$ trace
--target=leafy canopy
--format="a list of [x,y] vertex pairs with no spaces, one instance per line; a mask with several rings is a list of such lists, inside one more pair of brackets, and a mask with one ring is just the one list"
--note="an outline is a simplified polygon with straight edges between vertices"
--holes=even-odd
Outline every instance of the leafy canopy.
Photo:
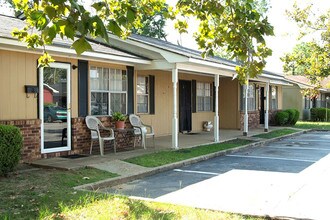
[[[199,46],[203,51],[203,56],[212,56],[217,48],[224,47],[227,52],[239,60],[240,64],[236,69],[240,81],[244,83],[248,78],[252,78],[261,73],[266,63],[265,58],[271,55],[271,50],[267,48],[264,36],[273,34],[273,28],[268,21],[259,10],[258,5],[252,0],[179,0],[174,9],[166,7],[165,0],[100,0],[92,4],[96,13],[91,13],[80,3],[75,0],[13,0],[16,10],[23,12],[26,18],[27,26],[21,30],[15,29],[12,34],[21,41],[26,42],[29,48],[43,47],[47,44],[51,44],[57,35],[72,40],[72,46],[79,55],[91,49],[88,38],[100,37],[109,43],[108,31],[122,38],[127,38],[130,34],[132,29],[139,29],[142,25],[143,16],[151,17],[158,13],[163,14],[165,18],[176,19],[176,28],[181,32],[186,32],[188,27],[187,19],[193,18],[198,22],[199,30],[194,35]],[[45,50],[45,54],[39,59],[39,65],[44,66],[49,64],[52,60]]]
[[314,36],[313,39],[307,42],[296,45],[292,52],[284,55],[281,60],[285,62],[284,69],[285,73],[304,75],[315,85],[315,89],[321,88],[321,80],[330,75],[330,10],[328,10],[322,14],[313,12],[313,6],[309,5],[303,8],[298,6],[296,1],[293,6],[293,10],[287,12],[290,18],[296,22],[300,28],[300,34],[299,39],[302,39],[306,36]]

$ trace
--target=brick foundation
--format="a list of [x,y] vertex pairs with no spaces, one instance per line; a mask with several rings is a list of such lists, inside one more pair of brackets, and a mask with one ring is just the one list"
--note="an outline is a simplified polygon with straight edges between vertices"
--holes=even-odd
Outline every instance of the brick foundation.
[[[0,124],[9,125],[14,125],[20,129],[23,137],[23,147],[22,151],[21,160],[27,162],[38,159],[43,158],[47,158],[71,155],[74,154],[89,154],[91,140],[90,137],[90,131],[86,126],[84,117],[77,118],[71,118],[72,127],[71,136],[72,136],[71,141],[72,150],[63,152],[49,153],[41,154],[41,122],[39,119],[17,120],[10,120],[0,121]],[[134,139],[134,134],[130,131],[115,131],[116,139],[116,145],[117,151],[121,151],[133,149]],[[105,127],[114,127],[114,123],[112,122],[110,117],[104,117],[98,117],[101,121]],[[113,153],[113,142],[105,142],[105,153]],[[97,154],[99,151],[99,147],[98,142],[94,142],[93,147],[93,154]],[[126,122],[126,127],[131,128],[130,122]]]
[[36,159],[41,158],[40,145],[41,140],[40,135],[41,134],[40,127],[41,121],[38,119],[31,119],[27,120],[12,120],[0,121],[0,124],[7,125],[12,125],[18,127],[21,131],[21,133],[23,137],[23,145],[21,157],[21,160],[26,161],[28,161]]
[[[258,128],[260,125],[260,112],[258,111],[249,111],[248,114],[248,121],[249,129],[252,128]],[[240,129],[243,130],[244,128],[244,112],[241,111],[240,116]]]
[[[85,118],[82,117],[78,118],[72,118],[72,146],[73,150],[82,153],[89,153],[91,140],[90,137],[90,131],[87,127],[85,122]],[[116,141],[116,145],[117,151],[121,151],[133,148],[134,140],[134,134],[128,131],[126,132],[119,132],[115,131]],[[106,127],[114,127],[114,123],[110,117],[104,116],[102,117],[98,117],[102,123]],[[105,142],[105,151],[109,151],[109,148],[113,153],[113,142]],[[97,142],[93,145],[93,152],[99,152],[99,146]],[[130,122],[126,122],[126,128],[131,128]]]
[[[260,111],[249,111],[248,114],[248,118],[249,128],[259,128],[260,126]],[[269,125],[275,125],[275,117],[276,113],[280,110],[269,110]],[[243,130],[244,128],[244,112],[241,111],[240,116],[240,129]]]

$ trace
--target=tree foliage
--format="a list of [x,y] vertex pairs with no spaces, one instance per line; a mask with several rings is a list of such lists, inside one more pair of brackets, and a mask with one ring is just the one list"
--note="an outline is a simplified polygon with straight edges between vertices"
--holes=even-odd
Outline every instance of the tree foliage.
[[281,60],[285,62],[284,71],[288,73],[304,75],[315,85],[315,89],[320,88],[322,79],[330,75],[330,10],[329,10],[322,14],[318,13],[314,13],[312,5],[309,5],[303,8],[298,6],[296,1],[293,6],[293,10],[287,12],[290,18],[296,22],[300,28],[300,34],[299,39],[303,39],[307,35],[314,35],[313,39],[305,43],[300,44],[295,47],[291,53],[287,53]]
[[[266,47],[264,36],[273,34],[273,28],[253,0],[207,0],[179,0],[174,9],[170,8],[166,9],[165,0],[100,0],[92,4],[96,14],[91,14],[83,5],[75,0],[13,0],[16,10],[22,11],[26,18],[27,26],[21,30],[15,29],[12,34],[21,41],[26,42],[29,48],[44,47],[52,42],[57,35],[72,40],[72,46],[76,51],[78,55],[91,48],[87,38],[94,37],[100,37],[109,42],[107,31],[124,38],[129,36],[133,28],[137,29],[142,26],[143,16],[151,17],[158,13],[163,14],[166,18],[177,19],[175,27],[181,32],[186,32],[188,25],[187,19],[192,16],[198,23],[199,29],[194,36],[199,46],[203,51],[203,56],[212,56],[217,48],[223,47],[241,62],[236,68],[240,82],[245,82],[250,77],[252,78],[261,73],[266,63],[265,58],[271,55],[271,50]],[[39,60],[39,64],[44,66],[51,62],[51,57],[46,52]]]
[[151,16],[143,15],[142,14],[141,24],[142,26],[138,28],[133,28],[132,32],[138,34],[145,36],[151,37],[167,41],[166,38],[167,35],[164,30],[166,22],[166,18],[165,16],[167,12],[168,14],[168,7],[167,4],[165,8],[164,6],[160,12],[155,12],[155,14]]
[[265,58],[271,55],[271,50],[266,47],[264,36],[269,35],[273,35],[273,28],[268,21],[267,17],[264,17],[262,13],[258,12],[253,0],[248,0],[244,1],[238,0],[228,0],[224,1],[212,0],[205,1],[185,0],[180,0],[177,5],[177,15],[184,19],[179,19],[176,25],[180,31],[185,31],[188,24],[184,18],[189,17],[195,17],[199,22],[199,30],[194,35],[200,48],[204,49],[203,56],[213,56],[218,47],[223,47],[227,51],[232,53],[233,58],[239,59],[240,65],[235,67],[238,74],[238,78],[241,82],[245,83],[248,78],[252,78],[261,73],[266,63]]

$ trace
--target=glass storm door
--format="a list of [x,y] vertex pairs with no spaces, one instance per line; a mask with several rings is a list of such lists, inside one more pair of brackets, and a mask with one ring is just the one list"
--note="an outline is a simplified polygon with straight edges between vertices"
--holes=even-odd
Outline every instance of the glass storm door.
[[39,69],[39,116],[42,122],[41,125],[41,153],[50,153],[71,150],[71,135],[70,92],[70,75],[71,65],[66,63],[51,63],[49,67],[44,67]]

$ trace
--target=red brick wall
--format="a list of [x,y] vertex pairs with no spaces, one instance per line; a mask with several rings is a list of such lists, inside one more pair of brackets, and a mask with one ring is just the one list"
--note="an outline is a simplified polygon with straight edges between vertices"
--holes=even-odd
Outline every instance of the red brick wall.
[[[89,153],[90,147],[90,131],[87,127],[85,123],[85,118],[81,117],[72,119],[72,146],[73,150],[78,151],[82,153]],[[129,132],[119,132],[115,131],[116,139],[116,147],[117,151],[120,151],[128,149],[132,149],[134,142],[134,138],[133,133]],[[103,116],[102,117],[98,117],[102,123],[106,127],[114,127],[114,123],[109,116]],[[113,152],[113,142],[105,142],[105,151],[109,151]],[[99,152],[99,146],[97,142],[93,142],[93,153]],[[131,128],[130,122],[126,122],[126,128]]]
[[[260,112],[258,111],[249,111],[248,114],[248,122],[249,128],[258,128],[260,124]],[[240,116],[240,129],[243,130],[244,128],[244,113],[245,112],[241,111]]]
[[[20,129],[23,137],[23,146],[21,158],[23,161],[28,162],[36,159],[56,157],[69,155],[74,154],[89,154],[90,146],[90,131],[86,126],[84,117],[77,118],[71,118],[72,128],[72,150],[70,151],[51,153],[41,154],[41,130],[40,128],[41,122],[39,119],[21,120],[12,120],[0,121],[0,124],[9,125],[14,125]],[[132,149],[134,141],[134,135],[130,132],[115,132],[116,136],[116,141],[117,151],[120,151],[128,149]],[[110,117],[99,117],[104,126],[109,127],[113,127],[114,123],[112,122]],[[105,152],[113,153],[113,142],[106,142],[105,147]],[[94,142],[93,147],[93,153],[96,154],[99,152],[99,147],[98,142]],[[130,122],[126,122],[126,127],[131,128]]]
[[21,158],[24,161],[29,161],[35,159],[41,158],[40,145],[40,133],[41,135],[40,127],[41,121],[38,119],[30,119],[28,120],[12,120],[0,121],[0,124],[9,125],[13,125],[19,128],[21,131],[23,138],[23,146]]
[[[248,114],[249,128],[259,128],[260,126],[260,111],[249,111]],[[269,110],[269,125],[275,125],[275,117],[276,113],[280,110]],[[240,116],[240,129],[243,130],[244,128],[244,112],[241,111]]]

